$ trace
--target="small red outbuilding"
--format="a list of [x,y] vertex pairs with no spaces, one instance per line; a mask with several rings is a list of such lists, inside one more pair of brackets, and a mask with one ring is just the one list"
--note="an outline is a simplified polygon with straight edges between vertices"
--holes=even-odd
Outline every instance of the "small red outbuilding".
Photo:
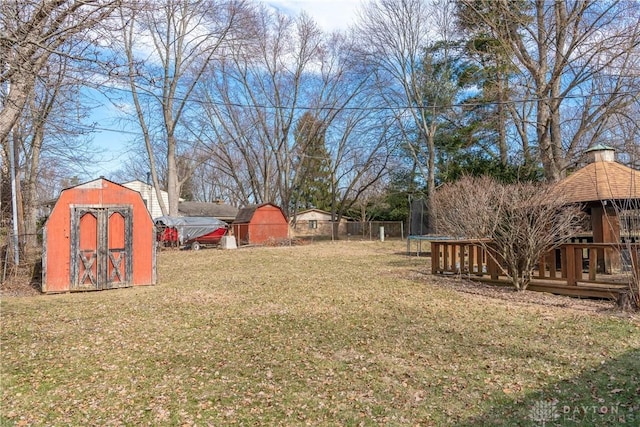
[[103,178],[100,178],[62,191],[44,227],[42,265],[42,292],[59,292],[96,290],[156,284],[156,249],[154,224],[140,193]]
[[260,205],[248,207],[240,209],[232,225],[235,236],[239,244],[263,244],[272,241],[286,240],[289,236],[288,222],[281,208],[271,203],[266,203]]

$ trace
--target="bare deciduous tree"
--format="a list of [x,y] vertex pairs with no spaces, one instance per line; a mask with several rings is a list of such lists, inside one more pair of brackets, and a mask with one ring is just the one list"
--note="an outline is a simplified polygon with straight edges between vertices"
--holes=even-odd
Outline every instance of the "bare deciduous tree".
[[[435,224],[435,138],[443,116],[449,112],[455,93],[446,71],[447,67],[453,15],[452,3],[446,0],[432,3],[422,0],[377,0],[366,4],[356,25],[356,32],[362,41],[361,60],[372,68],[380,96],[380,103],[396,116],[397,127],[403,131],[403,139],[420,168],[427,185],[427,202],[431,225]],[[437,60],[428,52],[437,44],[444,47]],[[440,67],[433,67],[434,62],[439,62]]]
[[[332,162],[331,166],[332,186],[332,203],[331,212],[338,222],[334,223],[336,227],[343,215],[350,210],[388,175],[392,163],[392,157],[394,153],[394,141],[391,137],[390,124],[381,121],[371,110],[363,109],[358,111],[350,111],[345,118],[345,122],[339,121],[341,125],[337,127],[340,136],[332,148]],[[366,104],[368,97],[364,96],[364,101]]]
[[[47,148],[44,139],[44,131],[52,116],[52,108],[57,99],[56,89],[69,74],[66,65],[71,62],[86,65],[95,60],[94,49],[101,30],[119,2],[115,0],[100,0],[14,1],[8,0],[0,3],[0,22],[3,30],[0,36],[0,86],[2,90],[2,109],[0,113],[0,140],[3,146],[2,157],[3,179],[7,174],[6,167],[11,159],[15,159],[17,177],[14,198],[19,213],[15,223],[22,241],[26,234],[35,245],[35,197],[38,175],[41,169],[41,152]],[[26,199],[23,195],[21,182],[26,184]],[[19,159],[26,159],[27,163],[19,164]],[[25,173],[24,182],[20,179],[21,172]],[[8,149],[11,137],[13,151]],[[71,144],[66,149],[73,151]],[[25,214],[27,219],[25,228]]]
[[[522,123],[527,121],[534,124],[539,154],[547,180],[558,181],[564,176],[566,170],[585,148],[611,135],[613,121],[634,121],[627,113],[635,101],[640,76],[638,72],[638,51],[640,44],[640,7],[636,2],[622,1],[601,2],[596,0],[574,1],[528,1],[515,3],[505,0],[462,0],[468,10],[475,10],[480,21],[487,26],[520,70],[519,92],[523,99],[513,101],[531,105],[530,109],[523,108],[519,111],[536,115],[521,117]],[[526,130],[519,128],[520,135],[528,139]]]
[[226,174],[236,182],[245,204],[250,203],[277,202],[288,213],[296,173],[293,161],[296,141],[293,134],[297,120],[303,112],[302,108],[313,108],[323,102],[310,94],[317,94],[308,70],[317,64],[324,37],[316,24],[308,16],[290,17],[274,11],[264,6],[255,6],[254,25],[247,31],[252,31],[252,40],[232,47],[227,52],[224,64],[209,77],[201,92],[206,121],[200,123],[208,129],[206,135],[211,152],[220,168],[220,172]]
[[83,45],[90,46],[100,34],[90,31],[104,23],[113,12],[119,1],[115,0],[63,0],[53,1],[41,0],[37,1],[7,0],[0,4],[0,20],[3,30],[0,40],[0,86],[10,85],[4,98],[3,108],[0,112],[0,141],[4,142],[34,90],[37,79],[46,71],[46,67],[52,55],[68,55],[68,52],[60,50],[61,46],[73,39],[75,44],[79,42],[79,34]]
[[[205,1],[181,1],[167,0],[162,2],[148,1],[131,2],[121,7],[121,18],[123,25],[122,47],[127,61],[123,73],[130,88],[136,119],[140,127],[148,157],[152,180],[157,192],[161,191],[159,175],[158,156],[164,154],[166,171],[166,186],[169,206],[165,206],[158,193],[162,211],[166,215],[177,215],[181,187],[190,177],[199,161],[195,157],[188,161],[186,155],[199,152],[198,141],[185,127],[184,118],[193,100],[196,86],[206,71],[214,65],[225,44],[236,38],[242,38],[245,2],[241,0]],[[178,160],[182,155],[183,161],[180,166]]]
[[79,122],[86,117],[88,108],[80,105],[82,99],[71,57],[57,56],[49,61],[44,74],[39,78],[35,88],[13,129],[12,136],[15,147],[19,149],[21,161],[19,165],[21,185],[16,188],[22,200],[23,214],[18,220],[24,224],[18,227],[23,231],[24,243],[28,246],[37,246],[36,236],[39,204],[45,200],[54,198],[56,193],[44,192],[43,179],[44,167],[53,163],[64,164],[64,168],[50,168],[49,172],[56,170],[62,174],[55,179],[58,183],[63,179],[72,177],[75,171],[81,170],[95,155],[87,138],[90,128],[81,126]]
[[[304,15],[289,17],[260,6],[256,11],[255,42],[235,45],[228,53],[222,66],[203,83],[202,92],[205,122],[198,122],[206,131],[213,160],[221,174],[236,182],[237,191],[247,203],[277,202],[289,216],[295,214],[294,195],[304,184],[303,162],[295,160],[307,152],[307,144],[315,138],[324,139],[327,159],[316,159],[326,162],[331,175],[332,209],[340,210],[339,198],[356,195],[349,187],[364,178],[367,169],[385,161],[377,157],[384,138],[371,139],[366,130],[374,121],[379,127],[380,121],[372,118],[370,106],[364,98],[372,95],[363,93],[362,88],[368,77],[353,60],[351,40],[339,34],[324,34],[310,18]],[[296,128],[304,114],[312,115],[317,125],[303,138],[296,138]]]

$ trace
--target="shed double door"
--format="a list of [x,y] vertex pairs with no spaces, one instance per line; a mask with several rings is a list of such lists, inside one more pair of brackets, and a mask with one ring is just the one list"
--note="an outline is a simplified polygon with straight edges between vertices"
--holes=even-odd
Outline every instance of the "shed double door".
[[71,290],[98,290],[131,286],[132,280],[132,209],[128,206],[116,207],[73,207],[71,214]]

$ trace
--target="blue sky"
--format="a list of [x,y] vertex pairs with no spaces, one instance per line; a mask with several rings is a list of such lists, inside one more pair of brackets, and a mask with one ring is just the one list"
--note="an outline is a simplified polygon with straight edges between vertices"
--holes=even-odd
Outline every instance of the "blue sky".
[[360,6],[362,0],[271,0],[266,3],[284,12],[288,12],[296,14],[303,10],[307,12],[323,29],[328,30],[342,29],[349,25],[353,20],[356,8]]
[[[98,128],[103,129],[94,134],[94,145],[101,154],[102,161],[95,163],[89,170],[88,180],[103,176],[108,177],[115,171],[120,168],[121,161],[129,157],[127,152],[132,149],[137,129],[129,125],[128,127],[118,122],[118,116],[122,117],[115,107],[100,95],[93,95],[98,103],[102,103],[102,107],[98,108],[93,112],[91,120]],[[283,12],[295,15],[303,11],[310,15],[322,28],[328,31],[343,29],[354,21],[356,9],[361,5],[362,0],[269,0],[265,3]]]

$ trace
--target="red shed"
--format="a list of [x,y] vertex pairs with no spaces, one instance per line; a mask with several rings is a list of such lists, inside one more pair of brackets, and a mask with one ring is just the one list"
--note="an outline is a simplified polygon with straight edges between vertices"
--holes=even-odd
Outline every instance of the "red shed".
[[58,200],[44,226],[42,265],[42,292],[57,292],[95,290],[156,284],[156,249],[154,224],[140,193],[105,179],[101,178],[62,191]]
[[235,236],[240,244],[263,244],[271,240],[284,240],[289,237],[288,222],[281,208],[271,203],[264,204],[240,209],[232,225]]

